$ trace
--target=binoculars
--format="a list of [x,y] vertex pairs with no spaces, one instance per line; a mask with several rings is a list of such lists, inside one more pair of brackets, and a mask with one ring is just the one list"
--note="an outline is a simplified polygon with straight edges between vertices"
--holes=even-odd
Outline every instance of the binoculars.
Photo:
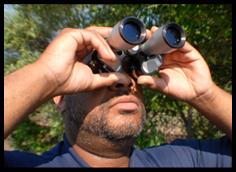
[[163,55],[174,51],[179,48],[183,47],[186,39],[184,31],[180,26],[174,23],[169,23],[161,27],[155,31],[152,35],[152,37],[147,40],[146,29],[142,21],[137,18],[133,16],[130,16],[125,18],[120,21],[114,26],[110,35],[106,40],[111,47],[113,51],[117,57],[117,62],[110,64],[112,63],[105,62],[98,56],[97,51],[93,51],[84,59],[84,63],[88,65],[92,69],[93,73],[110,72],[123,72],[137,76],[145,74],[150,74],[158,70],[162,64],[164,56]]

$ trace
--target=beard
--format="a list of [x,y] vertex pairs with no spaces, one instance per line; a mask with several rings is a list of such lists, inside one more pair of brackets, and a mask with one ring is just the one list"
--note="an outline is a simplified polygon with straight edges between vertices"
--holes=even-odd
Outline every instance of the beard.
[[114,111],[111,107],[110,109],[110,105],[112,101],[109,101],[99,105],[99,107],[97,107],[89,112],[85,113],[87,114],[80,126],[79,130],[83,130],[94,135],[108,139],[111,141],[119,141],[124,140],[122,141],[133,139],[137,137],[140,133],[142,131],[145,119],[146,113],[143,103],[139,103],[140,106],[139,106],[138,110],[130,112],[126,111]]

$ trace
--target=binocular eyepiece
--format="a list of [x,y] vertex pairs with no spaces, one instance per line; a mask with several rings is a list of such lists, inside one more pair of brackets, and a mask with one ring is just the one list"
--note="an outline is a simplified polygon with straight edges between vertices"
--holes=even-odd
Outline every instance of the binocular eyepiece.
[[117,62],[114,64],[109,64],[103,61],[97,56],[97,52],[95,51],[88,55],[85,59],[85,63],[91,68],[94,73],[105,72],[119,72],[134,73],[136,76],[144,74],[150,74],[159,69],[162,64],[163,60],[163,55],[174,51],[179,48],[183,47],[186,39],[184,31],[180,26],[175,23],[169,23],[163,26],[158,29],[152,34],[151,38],[147,39],[146,29],[142,21],[135,17],[131,16],[125,18],[120,21],[114,26],[110,35],[107,39],[108,44],[110,45],[117,57]]
[[145,41],[146,37],[146,30],[144,25],[140,20],[135,17],[134,17],[130,16],[132,17],[127,17],[122,20],[116,24],[113,28],[110,36],[107,40],[110,46],[118,50],[127,50],[132,48],[137,45],[141,44]]
[[141,51],[142,51],[146,54],[150,55],[159,54],[164,54],[169,53],[175,50],[175,49],[183,47],[184,44],[186,39],[185,36],[183,29],[178,25],[174,23],[170,23],[161,27],[155,32],[154,33],[150,39],[141,46]]

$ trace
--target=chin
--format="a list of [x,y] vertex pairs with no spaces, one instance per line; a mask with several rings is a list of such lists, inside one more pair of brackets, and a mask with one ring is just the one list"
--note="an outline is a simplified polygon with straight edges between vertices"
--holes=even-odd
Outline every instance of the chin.
[[106,138],[113,140],[123,140],[129,138],[133,138],[138,136],[142,130],[145,119],[145,109],[140,106],[136,109],[132,108],[120,108],[115,107],[111,108],[105,108],[101,109],[101,108],[91,111],[84,121],[82,127],[83,129],[100,136]]
[[125,111],[118,111],[118,112],[110,114],[109,113],[106,120],[107,122],[107,127],[109,130],[111,134],[112,132],[113,137],[119,139],[127,137],[137,137],[140,133],[143,127],[144,120],[143,115],[143,114],[137,112]]

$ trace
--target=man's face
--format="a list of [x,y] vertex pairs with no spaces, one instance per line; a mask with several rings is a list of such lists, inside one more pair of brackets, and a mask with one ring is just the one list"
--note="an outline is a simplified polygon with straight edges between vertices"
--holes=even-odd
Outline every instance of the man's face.
[[132,82],[128,85],[119,84],[118,83],[110,87],[103,88],[93,91],[88,92],[80,93],[66,97],[66,108],[69,108],[69,112],[73,113],[74,119],[79,125],[79,130],[84,130],[87,132],[107,138],[112,139],[122,139],[131,137],[135,137],[139,134],[142,129],[145,116],[145,110],[143,102],[143,98],[141,89],[131,78]]

